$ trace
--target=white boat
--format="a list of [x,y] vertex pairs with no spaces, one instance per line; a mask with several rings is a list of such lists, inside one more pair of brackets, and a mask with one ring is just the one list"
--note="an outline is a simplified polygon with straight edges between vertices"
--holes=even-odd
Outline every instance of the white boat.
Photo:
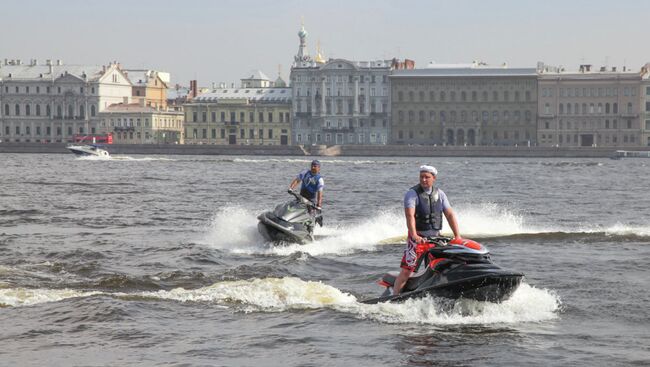
[[78,156],[93,156],[109,158],[111,156],[107,150],[103,149],[98,145],[70,145],[66,147],[73,153]]

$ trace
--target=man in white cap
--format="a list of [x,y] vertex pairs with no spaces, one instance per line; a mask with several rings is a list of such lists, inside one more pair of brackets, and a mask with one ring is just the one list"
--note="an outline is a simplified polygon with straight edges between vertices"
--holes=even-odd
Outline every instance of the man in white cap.
[[442,214],[444,214],[450,226],[455,238],[460,238],[457,220],[445,193],[434,186],[437,176],[437,171],[435,167],[427,165],[421,165],[419,172],[419,184],[409,189],[404,198],[405,215],[408,232],[407,243],[401,263],[401,271],[394,284],[394,295],[399,294],[403,286],[414,271],[417,258],[416,248],[418,244],[426,242],[426,237],[439,236],[442,226]]

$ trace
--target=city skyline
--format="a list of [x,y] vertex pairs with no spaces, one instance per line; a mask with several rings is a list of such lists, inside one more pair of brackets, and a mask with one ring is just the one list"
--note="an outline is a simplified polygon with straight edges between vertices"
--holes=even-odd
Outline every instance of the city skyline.
[[284,80],[288,80],[291,64],[298,49],[298,33],[303,19],[308,34],[307,47],[313,57],[319,42],[325,58],[343,58],[356,61],[398,58],[416,60],[416,67],[425,67],[431,60],[440,63],[467,63],[477,59],[495,67],[505,62],[512,67],[534,67],[538,61],[576,71],[579,64],[608,65],[637,69],[650,59],[637,39],[644,34],[644,16],[650,8],[650,3],[633,0],[612,6],[604,1],[545,2],[543,9],[515,1],[503,0],[488,3],[416,2],[401,4],[385,1],[330,2],[326,8],[323,4],[289,1],[270,2],[255,0],[243,3],[235,1],[200,1],[181,5],[167,1],[113,2],[111,6],[98,2],[70,1],[52,8],[45,1],[23,2],[13,1],[5,4],[7,29],[21,30],[4,36],[0,58],[30,60],[62,59],[65,64],[105,64],[114,60],[129,68],[146,68],[170,72],[173,84],[189,85],[189,79],[197,79],[200,86],[209,86],[213,83],[236,83],[252,70],[261,69],[271,80],[276,78],[280,66]]

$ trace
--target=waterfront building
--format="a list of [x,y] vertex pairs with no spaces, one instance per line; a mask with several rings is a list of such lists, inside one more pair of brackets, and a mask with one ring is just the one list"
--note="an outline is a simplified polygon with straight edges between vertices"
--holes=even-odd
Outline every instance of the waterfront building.
[[167,90],[170,79],[170,74],[166,72],[162,72],[153,70],[130,69],[126,69],[125,73],[131,82],[132,86],[132,103],[140,103],[140,100],[144,100],[144,105],[156,108],[166,109],[167,105]]
[[145,105],[146,99],[140,99],[138,103],[123,103],[111,105],[100,113],[100,133],[113,133],[113,144],[184,144],[183,134],[184,116],[182,111],[168,110]]
[[65,65],[59,60],[48,60],[43,64],[39,64],[37,60],[30,60],[29,64],[25,64],[20,60],[4,60],[0,65],[0,140],[14,142],[71,142],[74,135],[96,134],[100,119],[98,114],[112,104],[120,102],[132,95],[131,84],[118,63],[111,63],[105,66],[87,65]]
[[545,66],[540,64],[538,111],[538,125],[539,142],[540,146],[585,147],[593,146],[614,147],[632,147],[646,144],[642,137],[641,130],[645,123],[641,125],[642,97],[646,92],[641,90],[642,80],[647,70],[641,72],[625,69],[619,70],[615,67],[608,67],[595,68],[590,65],[581,65],[578,72],[571,72],[557,67]]
[[458,145],[522,145],[535,144],[536,138],[537,96],[537,76],[535,68],[527,68],[489,67],[482,63],[441,65],[431,64],[427,68],[408,70],[395,70],[390,77],[392,113],[391,128],[392,132],[391,143],[396,144]]
[[341,59],[330,59],[326,61],[319,50],[316,56],[312,60],[306,49],[307,32],[303,26],[298,34],[300,41],[298,52],[295,56],[290,75],[293,104],[293,132],[294,142],[300,145],[323,144],[386,144],[389,136],[390,101],[388,76],[393,69],[401,67],[414,67],[412,62],[401,63],[396,60],[356,61]]
[[641,132],[640,145],[650,146],[650,63],[646,63],[641,70],[642,79],[641,88],[641,109],[642,113],[641,122]]
[[281,85],[281,80],[273,82],[260,71],[255,71],[246,78],[241,79],[241,84],[238,88],[233,85],[229,88],[223,85],[208,92],[199,94],[183,106],[185,114],[185,144],[229,144],[274,145],[291,145],[291,89],[284,87],[271,87],[277,83]]

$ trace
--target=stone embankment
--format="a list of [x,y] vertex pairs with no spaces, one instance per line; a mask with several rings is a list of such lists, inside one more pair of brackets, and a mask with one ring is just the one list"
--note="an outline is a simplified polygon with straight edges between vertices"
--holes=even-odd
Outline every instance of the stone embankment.
[[[351,145],[341,145],[327,146],[323,145],[305,146],[271,146],[249,145],[166,145],[144,144],[112,144],[105,147],[112,154],[172,155],[253,155],[276,156],[378,156],[393,156],[464,157],[569,157],[606,158],[614,156],[616,148],[588,147],[562,148],[550,147],[517,147],[511,146],[505,147],[479,146],[457,147],[402,145],[379,145],[373,146]],[[6,143],[0,143],[0,153],[54,153],[69,154],[65,144],[59,143],[44,144],[38,143]],[[627,150],[649,151],[650,147],[640,147]]]

